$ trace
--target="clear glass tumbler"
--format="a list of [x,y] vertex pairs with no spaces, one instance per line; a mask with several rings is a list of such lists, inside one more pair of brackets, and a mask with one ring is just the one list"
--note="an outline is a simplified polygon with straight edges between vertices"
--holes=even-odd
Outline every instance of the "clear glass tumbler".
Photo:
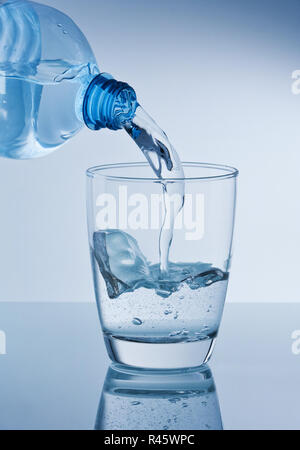
[[[89,239],[96,297],[100,320],[109,356],[114,362],[132,367],[148,369],[180,369],[198,367],[207,362],[212,352],[222,315],[227,290],[232,250],[232,242],[235,214],[237,170],[229,166],[197,163],[183,163],[185,179],[156,179],[147,163],[129,163],[94,167],[87,171],[87,204]],[[161,255],[165,245],[166,238],[173,230],[173,237],[168,256],[168,265],[162,267]],[[178,191],[185,193],[183,206],[173,223],[171,210],[178,212]]]

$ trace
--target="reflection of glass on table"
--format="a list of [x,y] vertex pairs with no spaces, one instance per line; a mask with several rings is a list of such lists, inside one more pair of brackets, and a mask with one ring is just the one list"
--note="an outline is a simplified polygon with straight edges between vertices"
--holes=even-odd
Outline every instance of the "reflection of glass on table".
[[201,370],[188,372],[152,372],[121,369],[115,366],[111,366],[107,373],[97,415],[95,428],[101,430],[222,430],[222,422],[218,399],[212,373],[208,366],[203,366]]

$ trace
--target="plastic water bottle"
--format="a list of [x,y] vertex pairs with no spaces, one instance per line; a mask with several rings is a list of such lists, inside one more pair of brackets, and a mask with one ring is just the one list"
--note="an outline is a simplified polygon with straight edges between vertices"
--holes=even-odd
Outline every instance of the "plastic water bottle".
[[[55,150],[79,132],[84,125],[93,130],[104,128],[115,130],[123,128],[130,136],[141,150],[158,178],[184,178],[183,169],[177,154],[164,132],[144,110],[139,104],[134,90],[126,83],[115,80],[111,75],[100,72],[94,55],[86,38],[74,22],[66,15],[52,7],[25,0],[0,1],[0,156],[17,159],[27,159],[43,156]],[[182,181],[176,183],[164,183],[163,188],[164,196],[178,194],[178,199],[173,208],[165,207],[166,219],[160,233],[161,268],[164,273],[167,269],[169,251],[172,240],[174,220],[184,203],[184,185]]]
[[117,81],[109,74],[100,73],[93,53],[85,37],[73,21],[63,13],[51,7],[23,0],[0,1],[0,155],[11,158],[24,159],[42,156],[51,152],[73,137],[85,125],[94,130],[98,130],[102,128],[119,129],[133,117],[138,105],[135,92],[128,84]]

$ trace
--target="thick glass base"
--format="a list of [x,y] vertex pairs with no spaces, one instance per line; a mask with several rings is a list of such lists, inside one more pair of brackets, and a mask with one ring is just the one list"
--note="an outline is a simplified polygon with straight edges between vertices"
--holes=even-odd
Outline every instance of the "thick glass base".
[[148,343],[123,340],[110,336],[105,336],[105,342],[110,359],[114,362],[123,365],[142,369],[159,370],[186,369],[199,367],[208,362],[212,353],[215,341],[215,338],[206,339],[193,342],[175,343]]

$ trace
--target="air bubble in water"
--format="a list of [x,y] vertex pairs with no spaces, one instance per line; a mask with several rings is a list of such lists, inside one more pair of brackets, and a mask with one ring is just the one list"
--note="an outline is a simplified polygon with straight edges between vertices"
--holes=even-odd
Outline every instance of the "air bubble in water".
[[132,322],[133,324],[139,326],[143,324],[141,323],[143,323],[141,319],[137,318],[133,318]]
[[178,397],[173,397],[175,398],[170,398],[167,400],[171,403],[175,404],[179,402],[181,402],[182,399]]
[[182,331],[175,331],[170,333],[169,334],[170,337],[180,336],[182,333]]

